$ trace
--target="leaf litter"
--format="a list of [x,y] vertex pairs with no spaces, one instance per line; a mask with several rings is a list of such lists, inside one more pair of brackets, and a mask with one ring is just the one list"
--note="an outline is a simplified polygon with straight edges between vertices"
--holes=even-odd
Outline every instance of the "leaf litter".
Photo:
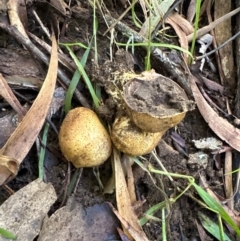
[[[39,227],[43,224],[43,229],[37,228],[34,232],[29,228],[30,237],[21,239],[20,230],[28,236],[28,230],[19,225],[14,228],[5,220],[1,223],[0,227],[16,233],[18,240],[32,240],[40,233],[38,239],[52,238],[53,232],[57,232],[66,241],[71,234],[73,239],[80,237],[84,240],[98,240],[110,238],[106,233],[115,240],[117,227],[121,227],[105,203],[110,200],[110,206],[120,221],[123,229],[129,240],[162,240],[163,233],[167,232],[167,240],[180,240],[185,237],[189,239],[210,240],[212,236],[199,227],[205,214],[197,218],[195,214],[199,211],[199,206],[186,195],[167,209],[166,221],[162,219],[163,212],[159,211],[152,216],[146,216],[149,220],[148,224],[141,227],[138,222],[138,218],[144,215],[148,208],[169,198],[175,198],[175,187],[164,178],[157,175],[150,178],[143,168],[128,163],[127,168],[121,165],[122,155],[115,150],[111,165],[110,160],[99,168],[100,177],[104,185],[108,186],[110,193],[116,192],[116,201],[114,194],[103,194],[98,184],[91,170],[85,169],[77,181],[78,185],[72,191],[74,197],[70,198],[64,207],[60,209],[60,204],[67,195],[72,167],[66,164],[58,148],[57,135],[50,131],[50,140],[46,147],[58,161],[53,161],[45,171],[44,180],[53,184],[47,184],[52,191],[54,185],[58,199],[52,207],[56,197],[53,191],[51,202],[38,221]],[[195,176],[197,183],[203,179],[199,172],[206,177],[205,184],[217,200],[228,205],[227,211],[237,223],[237,184],[234,188],[230,184],[232,176],[228,173],[233,170],[231,162],[237,163],[238,157],[234,152],[239,151],[239,131],[237,121],[239,116],[230,110],[234,108],[232,101],[236,84],[232,70],[231,61],[225,61],[234,57],[233,52],[222,49],[218,58],[209,57],[213,65],[217,64],[218,72],[214,73],[206,63],[202,67],[202,71],[197,69],[192,73],[188,68],[188,64],[191,59],[188,54],[177,51],[174,53],[181,61],[174,62],[168,58],[169,49],[165,46],[163,48],[151,45],[151,67],[158,73],[177,82],[185,91],[189,99],[196,101],[197,109],[187,113],[185,119],[174,128],[181,138],[172,135],[172,130],[166,132],[156,149],[165,169],[172,173]],[[22,107],[26,100],[16,94],[30,92],[34,97],[39,87],[39,79],[44,79],[42,68],[30,74],[36,83],[36,88],[27,84],[28,76],[24,88],[16,92],[7,87],[1,88],[1,94],[5,101],[1,108],[1,148],[1,159],[0,180],[3,185],[0,190],[7,199],[2,206],[4,214],[14,218],[14,213],[3,205],[13,206],[24,202],[21,192],[28,196],[28,191],[24,189],[36,183],[37,174],[31,166],[37,164],[36,150],[31,148],[43,126],[49,107],[56,111],[62,106],[64,94],[55,107],[50,105],[54,94],[55,82],[58,76],[59,84],[66,88],[70,82],[70,78],[75,66],[73,62],[69,64],[69,57],[61,51],[61,60],[68,69],[64,73],[62,65],[57,68],[56,43],[52,39],[52,62],[48,63],[48,58],[29,43],[29,36],[33,39],[34,34],[43,37],[32,26],[26,14],[32,14],[28,4],[19,16],[16,10],[17,6],[15,1],[8,1],[13,7],[8,13],[12,24],[17,25],[17,29],[8,25],[4,19],[0,22],[1,34],[5,38],[9,35],[15,38],[49,67],[49,72],[35,101],[28,101],[28,107]],[[132,36],[133,43],[158,42],[179,45],[186,51],[193,36],[194,27],[191,23],[194,16],[194,1],[188,6],[185,0],[178,6],[172,5],[174,1],[163,1],[164,8],[156,1],[151,2],[153,8],[147,13],[148,6],[145,1],[133,3],[134,9],[132,13],[144,27],[139,31],[121,15],[121,22],[115,19],[124,12],[125,16],[130,16],[128,3],[124,1],[107,2],[101,6],[97,0],[99,32],[107,33],[106,23],[118,32],[117,42],[127,42],[126,36]],[[110,89],[117,80],[119,75],[129,72],[134,73],[135,69],[143,71],[146,53],[150,50],[146,47],[132,46],[131,54],[134,60],[127,63],[114,57],[117,45],[112,49],[106,36],[98,34],[98,48],[99,64],[88,61],[86,65],[86,71],[93,83],[102,87],[101,119],[110,127],[116,115],[116,110],[124,111],[125,107],[121,101],[121,87],[114,104]],[[47,25],[42,10],[47,6],[48,12],[60,25],[54,24],[55,35],[60,37],[60,42],[80,42],[87,45],[92,26],[91,5],[83,1],[67,5],[67,1],[54,0],[51,7],[44,3],[28,3],[36,6],[36,13],[40,15],[39,25],[42,21]],[[226,7],[223,12],[217,13],[217,9],[224,9],[209,1],[204,1],[200,12],[201,16],[208,16],[200,19],[197,37],[209,33],[218,40],[215,48],[231,37],[231,25],[223,26],[216,35],[209,31],[216,27],[220,29],[219,23],[230,24],[229,19],[240,10]],[[214,155],[204,148],[202,153],[198,152],[194,146],[193,140],[200,140],[207,137],[219,139],[232,148],[226,148],[226,153],[220,154],[220,165],[214,165]],[[84,84],[79,83],[72,106],[89,105],[91,99]],[[12,63],[13,69],[16,73],[0,64],[1,82],[5,87],[9,78],[17,80],[19,75],[24,82],[23,73],[16,71],[16,64]],[[50,124],[59,127],[62,121],[61,113],[55,111]],[[156,165],[150,153],[144,157],[146,168],[149,163]],[[12,48],[11,44],[2,41],[0,52]],[[153,31],[169,25],[173,27],[164,29],[166,36],[160,31],[151,38]],[[188,153],[174,150],[173,140]],[[81,48],[74,46],[73,51],[79,57],[83,53]],[[20,114],[15,124],[12,124],[14,113],[12,108]],[[209,10],[214,5],[215,20],[210,22],[211,15]],[[18,200],[9,205],[11,197],[7,198],[10,194],[18,190],[13,196]],[[71,15],[71,8],[76,10],[78,6],[82,14]],[[225,39],[218,39],[226,29],[229,33]],[[177,186],[185,187],[186,183],[182,180],[177,180]],[[127,184],[124,176],[128,172],[132,181]],[[134,208],[134,199],[141,203],[136,212]],[[149,92],[142,90],[139,98],[148,96]],[[83,228],[76,232],[76,223],[82,223]],[[236,240],[234,233],[230,232],[226,237]],[[16,209],[19,212],[24,210],[24,205],[18,205]],[[31,215],[27,215],[26,219],[30,228]],[[50,217],[43,220],[51,206]],[[27,158],[33,152],[34,162]],[[35,202],[37,211],[43,205]],[[29,34],[26,30],[26,23],[30,23]],[[197,57],[200,53],[196,50],[193,55]],[[219,107],[222,98],[226,102]],[[203,227],[211,233],[204,222]],[[212,214],[208,214],[212,219],[217,218]],[[90,210],[89,215],[85,215],[86,210]],[[61,33],[57,32],[61,25]],[[178,38],[170,38],[171,34]],[[34,191],[37,199],[38,191]],[[35,39],[41,46],[41,41]],[[219,227],[212,225],[212,229]],[[196,48],[201,48],[197,43]],[[23,47],[18,45],[18,50]],[[144,88],[148,88],[148,82]],[[204,155],[204,161],[200,160]],[[137,196],[133,194],[135,189]]]

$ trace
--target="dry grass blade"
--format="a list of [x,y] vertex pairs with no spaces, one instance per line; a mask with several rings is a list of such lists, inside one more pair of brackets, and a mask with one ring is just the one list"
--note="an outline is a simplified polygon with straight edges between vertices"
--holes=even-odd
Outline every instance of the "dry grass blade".
[[114,213],[119,217],[117,218],[121,217],[120,220],[124,229],[125,233],[131,241],[133,239],[130,237],[134,237],[135,241],[146,241],[148,240],[139,223],[137,217],[133,211],[127,187],[126,182],[122,168],[121,162],[119,156],[119,152],[114,148],[113,152],[114,152],[114,169],[116,179],[115,183],[116,187],[116,196],[118,211],[118,213]]
[[[203,97],[197,86],[195,82],[196,77],[190,74],[189,77],[190,83],[194,98],[197,104],[199,110],[201,114],[210,127],[221,139],[225,141],[231,146],[238,151],[240,151],[240,130],[236,128],[232,125],[226,120],[221,117],[214,111]],[[196,82],[198,81],[197,79]]]
[[[170,18],[170,17],[166,19],[166,23],[169,23],[174,29],[179,38],[179,41],[182,48],[188,50],[188,43],[186,35],[186,33],[182,30],[181,25],[177,24],[174,20],[173,22],[173,18]],[[185,53],[183,53],[183,55],[186,63],[187,61],[188,63],[188,55]]]
[[[11,136],[7,142],[0,151],[0,185],[9,180],[13,174],[16,175],[19,165],[28,153],[41,129],[44,123],[51,101],[54,90],[57,77],[58,60],[57,47],[57,43],[55,38],[53,35],[52,40],[53,45],[52,48],[52,52],[47,75],[42,87],[37,97],[32,106],[17,128]],[[15,168],[14,172],[7,167],[6,165],[2,165],[2,163],[6,163],[2,160],[5,159],[8,158],[8,163],[15,163]],[[6,172],[10,176],[6,177]]]

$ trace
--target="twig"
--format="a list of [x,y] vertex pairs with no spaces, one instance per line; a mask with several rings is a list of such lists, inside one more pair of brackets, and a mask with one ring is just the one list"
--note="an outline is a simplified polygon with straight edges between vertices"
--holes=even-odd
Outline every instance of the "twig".
[[177,2],[176,0],[174,4],[173,2],[173,5],[168,9],[163,18],[163,21],[160,21],[154,30],[152,34],[151,39],[155,38],[157,34],[157,33],[161,27],[164,20],[168,19],[167,18],[172,12],[183,0],[177,0]]
[[[31,42],[29,38],[25,38],[14,26],[7,25],[3,23],[0,23],[0,28],[4,30],[14,37],[15,38],[28,49],[28,51],[45,63],[47,66],[49,63],[49,58],[43,53]],[[77,90],[75,90],[75,96],[84,107],[91,108],[86,98]],[[58,76],[64,84],[64,85],[68,86],[70,84],[70,80],[69,79],[64,72],[60,69],[57,70]]]
[[[61,49],[59,47],[58,52],[59,50],[59,55],[58,55],[60,63],[64,65],[71,73],[74,73],[76,69],[76,66],[72,65],[71,63],[71,59],[66,56],[66,55],[62,53]],[[40,45],[49,53],[51,52],[51,46],[46,43],[46,42],[39,38],[35,35],[29,32],[27,32],[31,39],[32,39],[37,43]]]
[[215,49],[201,56],[195,58],[195,60],[201,60],[201,59],[206,57],[209,56],[217,51],[233,40],[239,36],[240,35],[240,31],[237,33],[232,37],[226,41],[218,47]]
[[104,32],[103,36],[105,35],[114,28],[117,23],[118,25],[118,23],[127,13],[138,1],[136,0],[134,0],[132,4],[123,12],[119,18],[114,21],[116,22],[112,22],[110,27]]
[[42,30],[43,30],[49,39],[50,39],[50,34],[47,28],[46,28],[37,14],[35,10],[32,11],[32,12],[40,26],[41,26]]

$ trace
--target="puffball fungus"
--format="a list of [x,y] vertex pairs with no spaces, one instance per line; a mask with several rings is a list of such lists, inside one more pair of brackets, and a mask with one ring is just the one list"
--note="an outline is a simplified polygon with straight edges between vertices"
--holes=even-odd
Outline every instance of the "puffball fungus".
[[111,138],[116,148],[124,153],[134,156],[137,156],[144,155],[151,152],[156,146],[159,142],[165,131],[154,133],[146,132],[142,130],[134,124],[128,116],[124,115],[123,116],[121,112],[116,118],[114,122],[112,127]]
[[59,136],[59,142],[60,148],[63,154],[68,161],[71,161],[76,168],[85,167],[92,167],[97,166],[101,164],[107,160],[111,153],[112,147],[111,140],[106,130],[95,113],[91,110],[83,107],[79,107],[72,110],[68,113],[63,122],[60,129]]

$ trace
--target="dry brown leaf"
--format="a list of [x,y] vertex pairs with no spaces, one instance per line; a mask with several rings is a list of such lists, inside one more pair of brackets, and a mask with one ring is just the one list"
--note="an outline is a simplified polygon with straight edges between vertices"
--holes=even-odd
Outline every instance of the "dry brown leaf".
[[135,205],[137,201],[135,187],[134,182],[134,178],[132,168],[132,164],[130,159],[129,156],[126,156],[126,160],[127,176],[127,185],[130,198],[132,206],[133,205]]
[[121,231],[123,230],[118,227],[117,230],[120,237],[122,241],[130,241],[123,231]]
[[18,13],[18,9],[20,4],[19,1],[12,0],[8,0],[7,4],[8,10],[8,15],[12,26],[15,26],[22,35],[26,38],[28,38],[28,37],[25,30],[23,25],[19,17]]
[[19,18],[25,30],[29,29],[28,28],[28,22],[29,24],[28,20],[27,5],[26,7],[27,1],[23,0],[19,0],[17,1],[18,3],[18,12]]
[[[183,49],[188,50],[188,43],[186,34],[184,32],[179,25],[175,23],[172,19],[173,18],[167,18],[166,21],[166,23],[169,23],[174,29],[179,38],[180,45]],[[187,61],[188,63],[188,55],[185,53],[183,53],[183,55],[186,63]]]
[[222,95],[224,91],[224,87],[216,82],[211,80],[207,78],[202,75],[201,74],[201,79],[209,90],[211,90],[221,93]]
[[[40,90],[41,87],[44,80],[44,79],[41,78],[36,76],[26,76],[16,75],[12,74],[14,75],[5,75],[4,78],[7,83],[11,88],[12,89],[29,89]],[[30,66],[29,68],[31,68]]]
[[167,20],[170,19],[181,28],[186,35],[188,35],[192,33],[193,33],[194,29],[192,25],[184,18],[179,14],[175,12],[173,13],[172,13],[168,16]]
[[232,210],[227,207],[229,206],[223,205],[223,207],[228,214],[234,221],[237,226],[240,227],[240,222],[239,213],[236,213],[236,210]]
[[[109,204],[112,209],[112,210],[114,213],[118,218],[121,222],[123,227],[124,227],[124,229],[128,231],[134,239],[134,240],[135,241],[149,241],[146,236],[147,235],[142,236],[142,235],[141,231],[140,233],[132,227],[130,223],[126,221],[112,205],[110,202]],[[128,240],[133,240],[129,235],[126,236],[130,239]],[[126,232],[125,233],[126,235]]]
[[11,106],[22,118],[26,113],[26,110],[22,107],[20,103],[16,97],[7,83],[4,77],[0,73],[0,94]]
[[[198,38],[202,36],[207,33],[213,29],[221,23],[225,21],[231,17],[236,14],[240,11],[240,7],[236,9],[223,16],[206,26],[198,30],[197,31],[196,37]],[[187,36],[188,42],[192,41],[193,37],[194,34],[192,33]]]
[[188,5],[187,15],[187,19],[191,24],[193,20],[196,12],[196,0],[191,0],[189,6]]
[[123,225],[124,231],[130,240],[132,240],[131,236],[132,237],[137,241],[146,241],[148,240],[139,223],[137,217],[134,212],[131,203],[124,174],[122,169],[121,160],[120,162],[119,152],[115,149],[117,148],[113,148],[114,158],[114,166],[116,189],[116,196],[118,211],[119,215],[115,213]]
[[207,236],[208,237],[203,227],[203,226],[198,223],[197,219],[195,219],[195,223],[198,231],[199,236],[201,241],[207,240]]
[[148,16],[146,6],[146,4],[144,0],[139,0],[139,4],[140,4],[144,15],[145,21],[146,21],[148,17],[146,16]]
[[[17,174],[19,165],[23,160],[29,151],[32,146],[44,123],[52,98],[55,87],[57,76],[58,60],[57,47],[57,43],[54,35],[52,38],[52,52],[47,75],[42,87],[37,97],[32,106],[17,128],[10,137],[7,142],[0,151],[0,185],[10,180],[13,176]],[[3,161],[2,157],[8,158],[10,163],[15,163],[15,170],[13,171],[8,169],[7,165],[2,165]],[[10,176],[6,177],[6,174]]]
[[[72,59],[67,56],[66,54],[62,53],[63,52],[59,50],[59,54],[58,56],[60,63],[64,65],[71,73],[74,73],[76,69],[76,66],[72,63]],[[49,45],[43,40],[30,32],[28,32],[29,37],[31,38],[41,46],[49,53],[51,52],[51,46]]]
[[210,127],[215,133],[217,135],[223,140],[225,141],[232,147],[238,151],[240,151],[240,130],[232,125],[226,120],[221,117],[214,111],[203,97],[197,86],[194,80],[198,81],[196,77],[194,75],[190,74],[189,75],[189,79],[193,95],[199,110],[201,114]]
[[64,1],[65,0],[50,0],[50,2],[51,6],[58,10],[59,11],[65,16],[67,15],[68,11],[70,11],[69,7],[68,6]]

